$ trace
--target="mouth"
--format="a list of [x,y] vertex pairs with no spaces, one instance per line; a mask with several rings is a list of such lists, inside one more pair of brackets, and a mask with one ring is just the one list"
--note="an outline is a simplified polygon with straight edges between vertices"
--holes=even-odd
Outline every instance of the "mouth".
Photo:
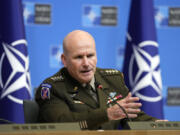
[[91,73],[92,69],[86,69],[88,70],[84,70],[80,71],[82,74],[86,74]]

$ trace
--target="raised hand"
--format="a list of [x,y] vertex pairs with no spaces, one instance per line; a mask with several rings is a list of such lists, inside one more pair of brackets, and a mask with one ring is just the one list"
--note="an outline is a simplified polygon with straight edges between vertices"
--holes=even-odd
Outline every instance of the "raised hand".
[[[143,105],[141,103],[137,103],[138,100],[139,102],[139,98],[137,97],[132,97],[132,94],[130,93],[129,92],[128,96],[121,100],[117,101],[118,104],[124,108],[127,113],[129,118],[135,118],[137,117],[137,113],[141,111],[139,108],[140,107]],[[122,109],[116,104],[112,106],[107,109],[107,112],[109,120],[116,120],[125,118],[126,116]]]

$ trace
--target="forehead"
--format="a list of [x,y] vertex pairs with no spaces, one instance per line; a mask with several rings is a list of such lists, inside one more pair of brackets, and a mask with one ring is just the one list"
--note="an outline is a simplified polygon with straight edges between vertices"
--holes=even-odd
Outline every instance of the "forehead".
[[94,45],[87,44],[83,44],[81,45],[76,45],[70,46],[72,47],[68,49],[68,52],[73,55],[73,54],[76,55],[85,55],[91,53],[96,53],[96,50]]
[[88,51],[93,51],[97,50],[95,48],[95,42],[93,38],[91,36],[87,35],[74,35],[76,36],[72,36],[72,38],[68,40],[69,41],[65,43],[67,43],[66,46],[67,51],[71,53],[83,52]]

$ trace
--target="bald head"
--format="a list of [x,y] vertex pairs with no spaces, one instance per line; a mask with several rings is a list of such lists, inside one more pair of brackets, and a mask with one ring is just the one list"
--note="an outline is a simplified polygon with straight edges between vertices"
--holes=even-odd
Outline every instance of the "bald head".
[[66,67],[70,75],[75,79],[81,83],[89,83],[92,79],[96,70],[96,66],[97,60],[95,44],[94,38],[88,33],[84,31],[78,30],[74,30],[76,31],[73,31],[66,36],[63,42],[63,54],[61,55],[61,59],[64,65],[64,67]]
[[95,43],[94,39],[88,32],[80,30],[75,30],[71,32],[64,38],[63,45],[63,52],[65,55],[70,51],[68,50],[73,48],[71,47],[74,47],[75,44],[79,44],[81,41],[81,44],[85,44],[85,42],[87,42],[91,43],[92,46],[95,47]]

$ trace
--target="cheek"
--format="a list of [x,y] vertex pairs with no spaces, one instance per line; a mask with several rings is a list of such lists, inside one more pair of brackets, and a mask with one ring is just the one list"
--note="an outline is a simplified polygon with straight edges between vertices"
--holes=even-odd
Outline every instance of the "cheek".
[[69,65],[71,69],[75,70],[75,71],[79,70],[79,69],[81,65],[82,64],[78,61],[72,61],[70,65]]
[[96,66],[97,62],[97,59],[95,57],[93,60],[92,58],[91,64],[94,66]]

